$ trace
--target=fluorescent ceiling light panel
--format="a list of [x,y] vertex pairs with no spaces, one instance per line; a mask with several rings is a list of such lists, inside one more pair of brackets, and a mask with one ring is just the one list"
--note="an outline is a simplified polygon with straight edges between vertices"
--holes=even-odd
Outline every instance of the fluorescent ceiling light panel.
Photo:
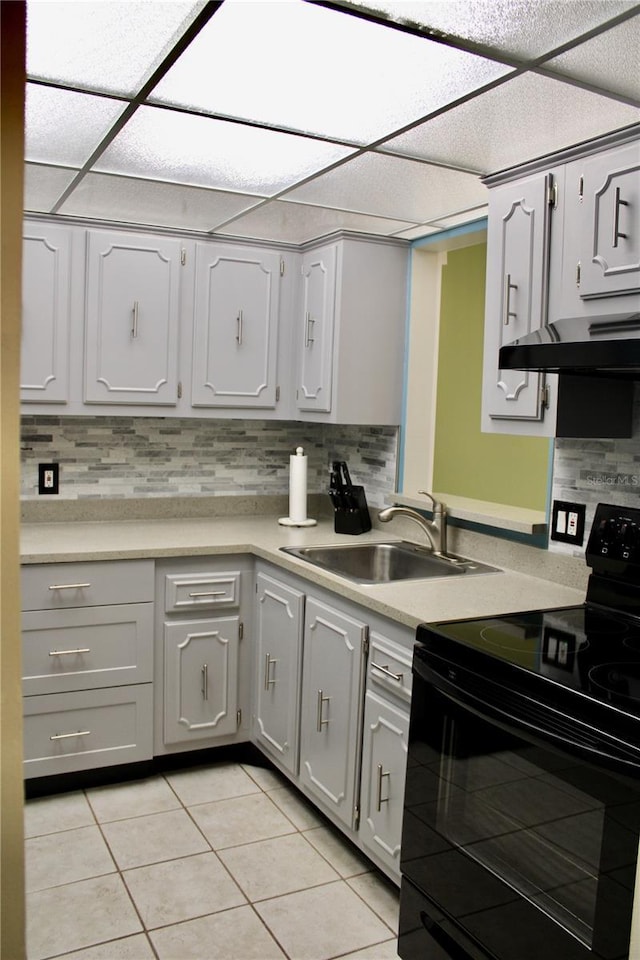
[[48,213],[72,181],[77,174],[77,170],[71,170],[61,167],[53,167],[44,165],[27,163],[25,167],[24,190],[24,209],[29,212]]
[[408,228],[410,224],[399,220],[374,217],[343,211],[311,206],[284,201],[272,201],[250,212],[215,232],[222,235],[249,237],[264,240],[274,240],[299,244],[342,230],[389,236],[404,228]]
[[260,202],[256,197],[210,190],[182,185],[100,174],[88,174],[80,183],[59,210],[60,214],[92,219],[101,219],[157,226],[197,230],[207,232],[217,224]]
[[640,119],[640,112],[635,108],[556,80],[532,74],[524,74],[419,126],[404,134],[386,141],[380,149],[437,162],[479,170],[484,173],[495,172],[575,144],[636,122]]
[[32,161],[81,167],[89,158],[126,106],[124,102],[102,97],[28,83],[26,89],[25,126],[25,159]]
[[369,153],[353,159],[342,166],[287,194],[287,199],[303,202],[337,207],[377,216],[403,219],[415,222],[426,222],[458,210],[487,203],[487,189],[476,176],[399,158]]
[[548,67],[557,73],[596,85],[606,90],[640,100],[640,14],[614,28],[601,34],[558,57],[544,63],[544,68]]
[[379,13],[392,21],[409,24],[441,34],[472,41],[498,53],[524,59],[536,58],[574,39],[634,6],[633,2],[623,0],[513,0],[404,0],[346,0],[344,7],[366,8]]
[[183,183],[211,188],[269,196],[350,154],[351,149],[311,139],[153,107],[142,107],[135,113],[95,165],[94,170]]
[[204,5],[203,1],[157,0],[142,2],[115,0],[86,0],[71,2],[56,0],[29,0],[27,7],[27,72],[30,77],[62,83],[102,92],[131,95],[138,90]]
[[204,112],[240,118],[356,143],[369,143],[430,113],[509,72],[505,65],[298,0],[283,2],[241,2],[226,1],[150,95],[150,99]]

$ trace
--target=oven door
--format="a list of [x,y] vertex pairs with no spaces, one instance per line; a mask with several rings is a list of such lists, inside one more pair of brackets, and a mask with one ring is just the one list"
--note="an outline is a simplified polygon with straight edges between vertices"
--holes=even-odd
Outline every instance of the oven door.
[[416,652],[402,843],[402,877],[399,955],[406,960],[449,958],[463,960],[619,960],[628,958],[640,821],[640,751],[525,695],[455,665],[420,660]]

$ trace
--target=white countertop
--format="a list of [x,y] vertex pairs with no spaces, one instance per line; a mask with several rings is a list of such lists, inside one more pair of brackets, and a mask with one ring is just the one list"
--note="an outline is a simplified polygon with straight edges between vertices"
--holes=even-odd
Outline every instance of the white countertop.
[[23,523],[21,530],[21,556],[23,564],[142,558],[156,559],[186,556],[208,556],[248,553],[268,561],[404,625],[415,628],[420,622],[497,615],[525,610],[579,604],[584,601],[584,591],[509,570],[483,575],[368,585],[354,583],[282,552],[279,547],[315,544],[348,543],[397,539],[376,530],[357,537],[334,534],[332,519],[319,521],[317,527],[293,528],[279,525],[276,517],[260,515],[246,516],[149,520],[46,522]]

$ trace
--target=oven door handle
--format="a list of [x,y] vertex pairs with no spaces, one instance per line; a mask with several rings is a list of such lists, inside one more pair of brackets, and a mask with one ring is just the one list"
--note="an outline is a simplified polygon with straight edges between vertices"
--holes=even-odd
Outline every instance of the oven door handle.
[[[613,767],[623,774],[637,774],[640,770],[640,760],[628,759],[622,755],[622,751],[618,754],[605,749],[601,749],[579,742],[571,736],[570,726],[568,722],[561,733],[557,733],[521,716],[517,717],[494,704],[489,704],[466,691],[456,690],[461,696],[457,696],[437,685],[437,689],[446,699],[488,721],[497,723],[508,732],[520,730],[535,736],[539,741],[556,744],[564,751],[576,755],[592,763],[609,769]],[[577,722],[573,719],[571,726],[575,727]]]
[[461,943],[425,910],[421,909],[419,913],[421,923],[429,935],[447,954],[453,960],[489,960],[489,954],[478,948],[474,948],[474,952],[470,953]]

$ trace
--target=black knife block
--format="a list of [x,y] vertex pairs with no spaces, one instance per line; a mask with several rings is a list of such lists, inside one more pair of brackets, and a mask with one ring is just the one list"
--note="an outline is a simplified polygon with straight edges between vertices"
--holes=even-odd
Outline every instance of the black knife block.
[[[356,535],[370,531],[372,526],[363,485],[344,487],[342,493],[335,495],[335,491],[328,491],[334,505],[334,528],[336,533]],[[349,502],[349,507],[342,503],[338,503],[338,499]]]

